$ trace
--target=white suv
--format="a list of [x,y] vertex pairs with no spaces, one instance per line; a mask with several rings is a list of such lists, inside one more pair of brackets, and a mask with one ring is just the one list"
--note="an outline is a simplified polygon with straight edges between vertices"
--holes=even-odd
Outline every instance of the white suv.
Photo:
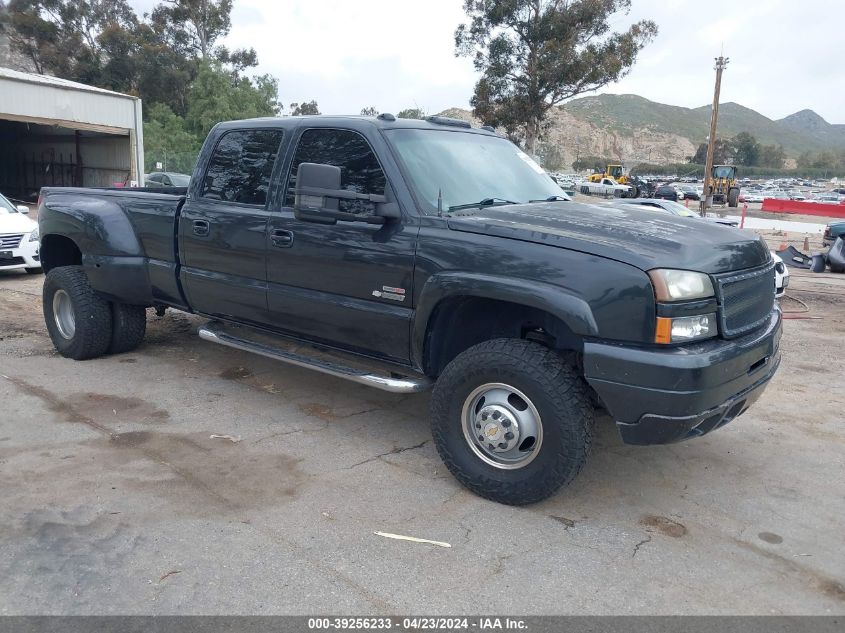
[[22,269],[31,274],[42,273],[39,255],[39,234],[37,224],[27,216],[29,209],[25,206],[15,206],[0,193],[0,271]]

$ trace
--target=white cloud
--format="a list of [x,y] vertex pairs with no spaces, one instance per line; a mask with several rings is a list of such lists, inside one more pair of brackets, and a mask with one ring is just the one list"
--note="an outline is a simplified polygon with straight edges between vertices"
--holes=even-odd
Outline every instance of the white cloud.
[[[418,105],[432,112],[454,106],[467,107],[477,77],[469,60],[454,58],[454,29],[464,19],[461,0],[283,0],[235,0],[232,30],[225,43],[231,47],[251,46],[257,49],[261,71],[279,77],[281,98],[286,102],[316,99],[325,113],[355,113],[367,105],[390,111]],[[775,119],[804,108],[812,108],[831,122],[845,123],[845,96],[837,63],[845,54],[840,21],[832,18],[830,0],[759,0],[745,3],[732,0],[633,0],[632,14],[614,16],[611,23],[618,30],[643,17],[656,21],[661,33],[641,55],[640,60],[628,77],[603,91],[617,93],[634,93],[656,101],[694,108],[712,102],[713,59],[722,49],[732,60],[723,77],[722,102],[735,101]],[[132,0],[135,6],[149,11],[155,0]]]

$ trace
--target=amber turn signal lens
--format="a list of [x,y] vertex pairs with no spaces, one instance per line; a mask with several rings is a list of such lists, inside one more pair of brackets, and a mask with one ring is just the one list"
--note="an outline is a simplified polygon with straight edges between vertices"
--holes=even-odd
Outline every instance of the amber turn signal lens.
[[655,342],[661,344],[667,344],[672,342],[672,318],[657,317],[656,319]]

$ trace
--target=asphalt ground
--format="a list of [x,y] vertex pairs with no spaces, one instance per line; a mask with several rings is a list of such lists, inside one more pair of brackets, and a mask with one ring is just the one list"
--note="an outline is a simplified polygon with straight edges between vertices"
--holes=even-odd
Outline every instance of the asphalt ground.
[[[200,341],[195,332],[203,319],[173,311],[160,318],[149,312],[147,340],[136,352],[78,363],[58,356],[47,337],[41,313],[41,276],[0,272],[0,570],[0,614],[462,614],[845,614],[845,430],[841,354],[845,322],[845,288],[835,275],[821,285],[807,275],[795,275],[790,291],[811,309],[787,299],[782,367],[764,395],[749,412],[711,435],[671,446],[633,447],[622,445],[611,419],[600,418],[592,456],[579,479],[547,501],[518,509],[482,500],[461,488],[441,463],[430,439],[427,395],[396,396]],[[380,537],[376,530],[449,543],[450,548]]]

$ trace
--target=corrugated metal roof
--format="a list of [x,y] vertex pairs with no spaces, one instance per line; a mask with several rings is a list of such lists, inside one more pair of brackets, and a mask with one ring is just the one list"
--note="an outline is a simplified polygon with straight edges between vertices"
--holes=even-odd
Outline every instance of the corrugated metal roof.
[[6,68],[0,67],[0,78],[2,78],[34,84],[44,85],[63,89],[97,93],[122,98],[133,99],[137,99],[137,97],[103,89],[92,86],[55,77],[44,75],[22,72]]

